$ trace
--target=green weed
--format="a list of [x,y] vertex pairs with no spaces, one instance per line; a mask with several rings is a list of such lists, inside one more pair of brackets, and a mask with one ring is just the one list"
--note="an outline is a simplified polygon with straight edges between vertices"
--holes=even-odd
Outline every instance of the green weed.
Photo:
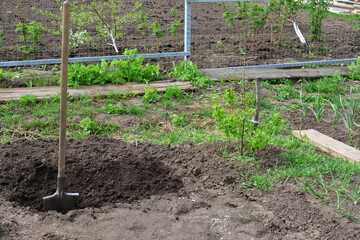
[[44,42],[43,37],[43,33],[45,29],[42,23],[36,22],[37,21],[32,21],[28,23],[22,22],[17,23],[15,30],[15,32],[19,33],[18,37],[21,44],[19,47],[20,52],[27,54],[34,52],[40,49],[40,44]]
[[103,84],[108,83],[116,83],[121,84],[127,82],[148,82],[157,79],[161,78],[160,67],[156,65],[143,65],[144,57],[136,56],[137,49],[133,49],[131,50],[125,50],[123,54],[128,56],[128,59],[124,60],[113,60],[109,63],[104,60],[99,64],[86,66],[82,63],[78,63],[69,65],[69,78],[68,82],[69,86],[79,87],[81,85]]
[[127,113],[128,113],[127,107],[126,109],[124,106],[120,106],[120,107],[116,105],[110,104],[108,104],[104,106],[102,110],[103,111],[109,114],[121,115]]
[[81,120],[79,125],[80,127],[83,131],[85,135],[89,135],[96,134],[103,129],[96,123],[96,122],[92,120],[88,117],[85,118]]
[[143,102],[146,103],[155,103],[161,100],[162,96],[160,95],[156,89],[157,88],[145,88],[144,91],[145,92],[142,98]]
[[318,93],[333,94],[343,94],[344,90],[341,86],[341,84],[345,81],[343,77],[340,76],[335,73],[333,76],[329,77],[324,77],[317,80],[308,81],[307,86],[306,84],[305,89],[308,93],[312,93],[316,92]]
[[191,120],[189,119],[187,114],[186,113],[182,113],[181,115],[174,114],[172,117],[172,124],[173,124],[177,127],[183,127],[190,123]]
[[356,62],[352,62],[348,67],[349,69],[349,77],[354,80],[360,80],[360,57],[358,57]]
[[37,100],[37,97],[33,95],[26,95],[22,96],[19,100],[19,104],[23,106],[28,106],[35,105]]

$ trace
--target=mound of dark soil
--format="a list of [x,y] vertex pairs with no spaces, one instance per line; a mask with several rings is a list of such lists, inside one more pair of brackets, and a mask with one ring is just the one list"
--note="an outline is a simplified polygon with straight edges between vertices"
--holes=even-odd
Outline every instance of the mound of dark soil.
[[[66,192],[78,192],[80,196],[80,207],[97,207],[106,203],[125,202],[131,202],[155,195],[162,195],[168,193],[182,193],[178,191],[183,188],[185,182],[188,189],[196,188],[200,185],[210,187],[217,185],[235,183],[239,175],[237,170],[225,168],[226,164],[222,158],[214,154],[224,143],[215,144],[197,147],[190,143],[180,147],[164,146],[146,143],[139,143],[133,144],[109,138],[89,137],[81,139],[72,139],[68,141],[66,164]],[[20,140],[12,143],[0,145],[0,192],[8,200],[38,210],[42,210],[42,197],[53,194],[56,189],[58,146],[58,140]]]
[[[68,146],[66,169],[66,192],[79,192],[81,197],[80,203],[81,207],[98,206],[104,203],[120,201],[129,202],[148,197],[152,195],[178,191],[182,186],[181,180],[173,176],[170,168],[160,161],[168,154],[158,151],[146,152],[147,144],[141,144],[136,146],[124,142],[111,139],[103,139],[91,137],[84,139],[70,140]],[[57,170],[57,162],[58,142],[42,140],[33,141],[21,140],[10,144],[5,144],[0,146],[1,151],[0,164],[1,173],[0,178],[1,191],[10,201],[14,201],[26,206],[40,210],[42,206],[42,197],[55,193]]]

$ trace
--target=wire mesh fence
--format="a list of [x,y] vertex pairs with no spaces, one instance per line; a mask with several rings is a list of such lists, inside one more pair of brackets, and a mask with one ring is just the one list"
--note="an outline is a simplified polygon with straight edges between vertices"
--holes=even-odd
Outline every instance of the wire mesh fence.
[[[132,1],[128,0],[86,0],[82,1],[72,0],[71,4],[72,12],[71,23],[71,58],[110,56],[121,56],[126,49],[138,48],[138,54],[153,54],[178,53],[177,57],[169,57],[151,60],[161,64],[170,64],[174,61],[181,61],[186,54],[180,54],[187,51],[191,52],[191,60],[203,68],[224,67],[310,61],[355,58],[360,55],[360,31],[355,18],[324,14],[321,36],[314,38],[311,7],[301,0],[285,1],[278,0],[272,1],[241,2],[209,0],[165,0],[161,1],[151,0]],[[60,59],[61,7],[62,1],[18,0],[1,0],[0,9],[0,62],[49,59]],[[185,5],[190,6],[191,11],[185,14]],[[185,34],[188,28],[191,34],[187,41]],[[302,44],[299,34],[299,30],[306,42]],[[308,0],[314,3],[322,0]]]
[[[71,4],[71,31],[70,35],[71,49],[70,58],[122,55],[126,49],[137,48],[139,54],[178,52],[183,52],[183,9],[179,6],[181,1],[124,1],[112,0],[108,1],[98,0],[77,1],[73,0]],[[6,10],[0,12],[1,50],[0,61],[16,61],[60,58],[61,10],[62,1],[58,0],[52,1],[2,0],[0,4],[0,8]]]

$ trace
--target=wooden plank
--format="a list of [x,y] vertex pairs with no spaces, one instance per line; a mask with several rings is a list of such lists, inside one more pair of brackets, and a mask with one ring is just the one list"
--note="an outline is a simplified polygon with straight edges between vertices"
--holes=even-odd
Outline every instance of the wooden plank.
[[251,80],[256,79],[258,76],[264,80],[270,80],[286,78],[287,79],[293,79],[295,80],[303,78],[318,78],[327,76],[331,76],[337,71],[340,76],[348,76],[348,67],[328,67],[326,68],[314,68],[292,69],[246,69],[244,72],[244,69],[212,69],[202,70],[205,76],[207,76],[215,80],[240,80],[238,79]]
[[292,134],[298,138],[304,140],[308,139],[310,143],[315,145],[322,150],[330,155],[342,158],[351,162],[356,162],[354,163],[360,162],[360,151],[352,147],[334,139],[317,131],[313,129],[303,130],[302,131],[294,130],[293,129]]
[[[165,81],[158,81],[152,82],[148,84],[142,83],[127,83],[122,85],[114,84],[83,86],[79,88],[68,88],[68,93],[74,96],[80,96],[84,95],[91,96],[104,95],[112,91],[119,92],[135,92],[140,94],[144,93],[144,88],[156,88],[158,92],[163,92],[167,87],[175,85],[182,89],[186,90],[190,90],[194,89],[192,83],[187,81],[177,81],[167,80]],[[0,101],[12,100],[16,100],[20,99],[23,95],[35,95],[38,99],[42,99],[57,96],[60,94],[60,86],[53,86],[51,87],[45,87],[23,88],[0,88]]]

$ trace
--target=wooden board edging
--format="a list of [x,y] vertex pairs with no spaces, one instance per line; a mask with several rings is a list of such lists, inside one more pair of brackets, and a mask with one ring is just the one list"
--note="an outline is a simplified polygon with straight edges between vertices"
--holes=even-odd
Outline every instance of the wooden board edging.
[[315,145],[320,149],[325,152],[333,156],[339,157],[345,160],[355,163],[360,163],[360,151],[352,147],[334,139],[317,131],[313,129],[307,130],[293,130],[292,133],[295,137],[305,141],[308,140],[311,144]]
[[286,79],[296,80],[304,78],[317,78],[334,75],[335,71],[340,76],[348,76],[349,72],[348,68],[344,66],[335,66],[333,67],[315,68],[277,69],[279,68],[263,69],[214,69],[207,69],[201,70],[204,74],[214,80],[253,80],[257,78],[261,78],[263,80],[272,80],[285,78]]
[[[127,93],[134,92],[140,94],[144,93],[144,88],[156,88],[156,90],[160,92],[164,92],[167,87],[175,85],[184,90],[191,90],[195,89],[191,82],[185,81],[178,81],[167,80],[163,81],[155,81],[148,84],[142,83],[128,83],[120,85],[118,84],[93,85],[89,86],[80,86],[80,88],[68,88],[68,94],[75,96],[92,96],[105,95],[111,92]],[[0,101],[17,100],[26,95],[33,95],[37,97],[37,99],[43,99],[52,97],[60,95],[60,86],[53,86],[49,87],[44,87],[22,88],[0,88]]]

